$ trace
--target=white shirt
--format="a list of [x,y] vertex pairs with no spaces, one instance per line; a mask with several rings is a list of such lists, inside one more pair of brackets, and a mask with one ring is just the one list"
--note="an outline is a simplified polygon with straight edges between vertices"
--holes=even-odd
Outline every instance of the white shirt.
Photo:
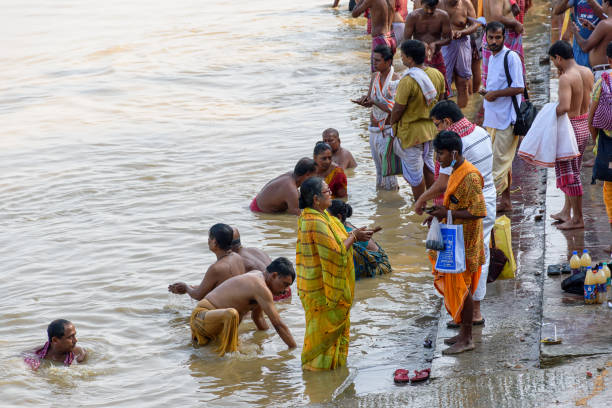
[[[505,89],[510,87],[517,88],[524,88],[524,83],[522,65],[519,55],[515,52],[511,51],[508,56],[508,64],[510,75],[512,79],[511,85],[509,87],[504,67],[504,56],[509,49],[504,46],[500,52],[495,55],[490,56],[488,62],[488,71],[486,85],[486,91],[493,91]],[[483,126],[501,130],[503,130],[507,128],[516,121],[516,113],[512,101],[512,97],[498,97],[495,101],[491,102],[484,100],[484,119]],[[522,99],[522,94],[516,96],[518,106],[520,106]]]
[[[463,149],[462,154],[464,158],[475,166],[481,174],[484,180],[483,193],[486,202],[493,200],[494,203],[497,197],[492,174],[493,164],[493,159],[492,144],[490,136],[482,127],[476,126],[473,132],[466,136],[461,138]],[[453,169],[450,165],[450,167],[440,168],[440,174],[450,175]]]

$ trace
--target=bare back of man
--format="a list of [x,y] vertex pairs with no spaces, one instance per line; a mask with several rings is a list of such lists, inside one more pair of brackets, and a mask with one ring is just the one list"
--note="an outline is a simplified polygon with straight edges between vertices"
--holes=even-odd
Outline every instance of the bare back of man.
[[257,195],[255,199],[260,210],[265,213],[288,212],[295,214],[299,214],[298,201],[299,196],[296,183],[292,172],[289,172],[277,177],[266,184]]
[[242,257],[244,262],[245,268],[247,272],[258,270],[260,271],[265,269],[272,261],[270,257],[263,251],[257,248],[250,248],[240,247],[236,252]]
[[[267,330],[268,326],[262,314],[266,314],[279,335],[289,347],[296,347],[296,344],[288,328],[283,322],[275,307],[273,299],[273,293],[266,282],[265,272],[253,271],[229,280],[227,280],[204,298],[217,309],[206,312],[214,319],[214,313],[225,313],[224,310],[232,308],[238,311],[240,322],[249,311],[251,311],[253,320],[259,330]],[[291,278],[276,288],[280,295],[292,282]]]
[[560,99],[568,98],[570,102],[570,106],[567,113],[570,118],[578,117],[588,112],[590,104],[590,91],[593,85],[593,76],[588,68],[576,64],[575,66],[563,72],[559,77],[559,89]]
[[352,17],[357,17],[363,13],[369,8],[370,10],[370,17],[372,25],[372,29],[371,33],[372,37],[390,34],[395,11],[394,0],[363,0],[358,2],[352,12]]

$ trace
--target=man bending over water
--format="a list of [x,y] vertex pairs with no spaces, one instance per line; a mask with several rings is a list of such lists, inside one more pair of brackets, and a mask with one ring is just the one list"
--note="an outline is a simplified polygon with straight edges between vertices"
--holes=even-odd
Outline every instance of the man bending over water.
[[199,286],[191,286],[183,282],[179,282],[169,285],[168,290],[173,293],[178,294],[183,294],[187,293],[190,297],[196,300],[202,300],[209,292],[229,278],[246,273],[243,259],[240,255],[232,251],[233,230],[229,225],[219,223],[212,226],[209,232],[208,244],[209,248],[217,257],[217,261],[210,266]]
[[62,319],[58,319],[51,322],[47,328],[48,340],[43,346],[33,351],[25,358],[25,362],[35,370],[39,368],[43,359],[59,362],[61,362],[66,366],[70,366],[75,358],[79,363],[85,360],[87,356],[87,352],[83,348],[76,346],[77,340],[75,327],[70,321]]
[[341,146],[341,143],[337,129],[329,128],[324,130],[322,134],[322,140],[330,146],[332,150],[332,161],[345,170],[349,168],[354,168],[358,166],[351,152]]
[[253,200],[250,206],[251,211],[268,213],[287,212],[298,216],[300,212],[298,205],[298,189],[305,180],[315,175],[316,169],[314,160],[309,158],[303,158],[298,161],[293,172],[289,172],[277,177],[266,184]]
[[296,348],[296,343],[288,328],[281,319],[274,305],[273,296],[283,293],[293,282],[295,278],[295,272],[292,264],[287,258],[279,257],[269,264],[264,272],[254,271],[229,279],[211,292],[196,306],[191,315],[190,322],[192,339],[200,345],[204,345],[217,338],[220,344],[216,351],[222,357],[225,353],[237,351],[238,343],[238,325],[246,314],[251,310],[253,320],[258,330],[268,330],[268,325],[263,315],[265,313],[281,338],[291,348]]

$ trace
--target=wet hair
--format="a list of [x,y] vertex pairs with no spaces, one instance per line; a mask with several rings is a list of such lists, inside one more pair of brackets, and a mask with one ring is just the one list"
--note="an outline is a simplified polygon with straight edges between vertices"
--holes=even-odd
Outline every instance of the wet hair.
[[336,129],[332,128],[326,128],[322,133],[322,137],[325,137],[326,134],[328,134],[332,135],[337,138],[339,138],[339,133]]
[[606,54],[608,58],[612,58],[612,41],[610,41],[607,46],[606,49]]
[[445,150],[450,151],[457,151],[460,155],[462,152],[462,141],[459,135],[452,131],[445,130],[438,133],[435,138],[433,142],[434,149],[437,151]]
[[241,242],[240,238],[238,238],[231,241],[231,247],[234,248],[239,248],[241,246]]
[[315,157],[324,152],[327,150],[332,151],[332,149],[329,144],[326,143],[322,141],[318,141],[315,146],[313,153],[314,158]]
[[221,223],[217,223],[210,228],[209,233],[210,238],[214,238],[218,246],[223,250],[227,250],[231,249],[233,238],[233,229],[229,225]]
[[421,6],[424,7],[426,6],[432,8],[437,6],[439,2],[439,0],[421,0]]
[[497,21],[493,21],[488,23],[487,23],[485,27],[485,33],[487,33],[490,31],[496,31],[501,30],[503,35],[505,36],[505,26],[501,23]]
[[373,52],[376,53],[380,54],[384,61],[392,61],[394,55],[390,47],[381,44],[376,47]]
[[293,173],[295,177],[300,177],[305,175],[316,171],[316,165],[315,161],[311,158],[303,157],[305,158],[300,159],[295,166]]
[[464,118],[464,116],[461,110],[455,102],[450,100],[442,100],[435,105],[430,112],[430,118],[435,118],[441,120],[448,118],[454,123]]
[[401,45],[401,50],[404,55],[412,58],[417,65],[423,64],[425,60],[425,47],[424,43],[418,40],[404,40]]
[[65,332],[65,326],[71,324],[71,322],[67,320],[63,319],[56,319],[49,324],[47,328],[48,339],[50,343],[53,337],[60,339],[64,336]]
[[574,59],[574,56],[572,46],[568,42],[561,40],[557,41],[549,48],[548,53],[550,57],[554,57],[559,56],[563,59],[566,60],[570,59]]
[[350,204],[346,203],[342,200],[334,199],[331,205],[328,209],[328,212],[332,215],[336,216],[338,218],[344,223],[347,218],[351,217],[352,213],[352,208]]
[[300,187],[299,206],[300,209],[308,208],[313,206],[314,200],[314,196],[320,195],[322,189],[323,183],[323,179],[319,177],[311,177],[302,183]]
[[271,273],[276,272],[280,276],[290,276],[292,279],[292,284],[295,279],[296,275],[293,265],[287,258],[283,257],[278,257],[271,262],[266,268],[267,273]]

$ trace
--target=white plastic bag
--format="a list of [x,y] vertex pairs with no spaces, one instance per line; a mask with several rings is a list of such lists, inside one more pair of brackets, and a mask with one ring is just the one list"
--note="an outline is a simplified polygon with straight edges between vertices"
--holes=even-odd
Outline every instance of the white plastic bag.
[[439,251],[444,249],[444,244],[440,228],[440,224],[436,217],[433,217],[428,234],[426,240],[426,248],[429,249]]
[[447,216],[447,224],[441,224],[440,228],[444,243],[444,250],[438,252],[435,268],[438,272],[445,273],[460,273],[464,272],[466,268],[465,259],[465,250],[463,232],[463,225],[452,225],[452,219],[451,210],[449,210]]

